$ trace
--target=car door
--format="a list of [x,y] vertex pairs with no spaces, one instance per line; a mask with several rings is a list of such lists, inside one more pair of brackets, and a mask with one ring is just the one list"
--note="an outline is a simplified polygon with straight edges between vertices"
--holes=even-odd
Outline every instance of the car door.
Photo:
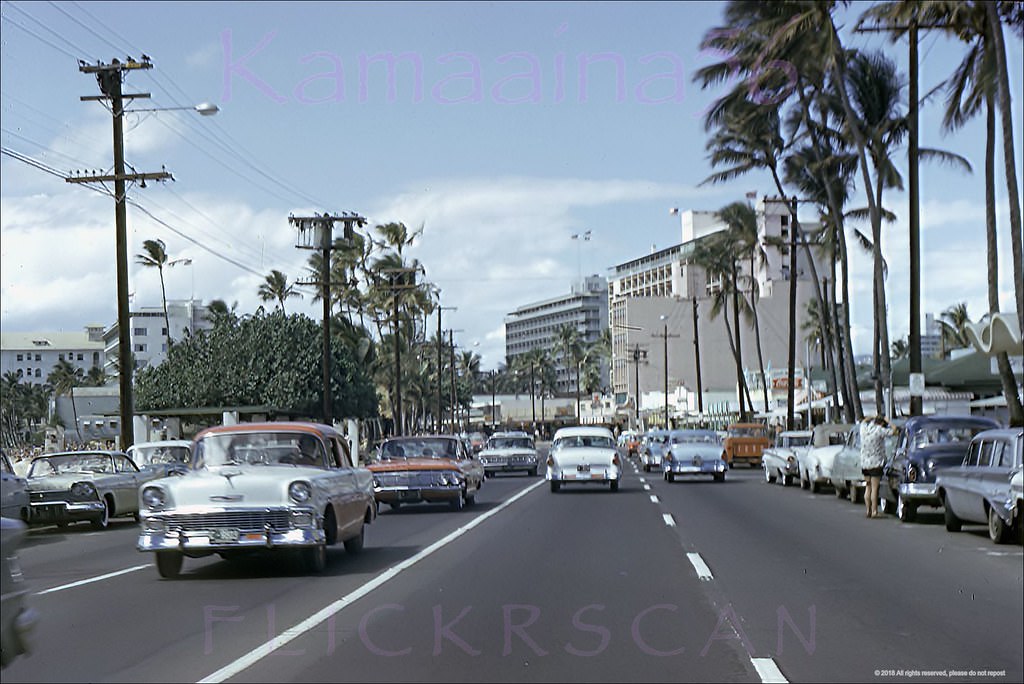
[[3,516],[21,520],[23,508],[27,514],[28,502],[27,486],[25,480],[17,476],[7,456],[2,455],[2,481],[0,481],[0,508]]
[[114,474],[111,487],[115,502],[115,510],[120,513],[138,511],[138,491],[142,481],[139,470],[131,460],[125,455],[113,455]]
[[986,501],[1000,505],[1005,498],[1006,486],[1013,468],[1013,456],[1011,448],[1000,436],[994,436],[991,440],[985,439],[991,446],[988,467],[979,469],[974,478],[971,489],[976,491],[976,497],[986,520],[987,514]]
[[344,538],[356,533],[362,523],[366,504],[364,492],[356,481],[356,472],[353,467],[347,443],[337,437],[332,436],[327,440],[330,451],[329,457],[332,486],[331,494],[340,536]]
[[880,484],[881,496],[895,503],[908,456],[908,452],[913,437],[909,429],[903,429],[900,433],[899,439],[891,457],[883,467],[883,476]]
[[467,496],[473,496],[478,489],[483,478],[483,467],[476,458],[474,454],[465,450],[461,443],[456,442],[456,451],[458,455],[457,460],[462,471],[466,474],[467,486]]

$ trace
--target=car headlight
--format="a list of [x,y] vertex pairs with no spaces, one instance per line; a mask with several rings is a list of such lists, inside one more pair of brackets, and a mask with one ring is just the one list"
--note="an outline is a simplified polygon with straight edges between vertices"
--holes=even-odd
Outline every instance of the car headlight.
[[71,487],[71,494],[78,498],[89,499],[93,499],[97,498],[97,492],[93,484],[88,482],[76,482]]
[[143,489],[142,496],[142,502],[144,507],[151,510],[158,510],[164,508],[167,502],[167,496],[166,491],[158,487],[151,486]]
[[312,491],[310,486],[307,482],[301,481],[291,482],[288,489],[289,497],[294,503],[303,504],[310,500],[312,496]]

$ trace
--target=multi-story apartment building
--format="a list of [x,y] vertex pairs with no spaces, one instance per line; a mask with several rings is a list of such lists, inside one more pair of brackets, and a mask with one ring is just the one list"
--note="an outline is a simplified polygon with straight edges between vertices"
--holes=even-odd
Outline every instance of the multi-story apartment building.
[[[667,392],[675,394],[681,387],[691,394],[697,391],[696,344],[699,340],[701,388],[705,394],[732,396],[736,406],[736,364],[731,351],[734,334],[731,309],[720,310],[713,319],[711,313],[714,296],[723,288],[720,279],[711,278],[692,257],[698,244],[725,228],[713,212],[687,211],[680,213],[682,242],[612,267],[608,281],[609,310],[612,338],[612,383],[617,402],[624,404],[642,394],[668,384]],[[758,282],[757,304],[761,349],[768,371],[787,367],[788,341],[789,214],[783,200],[763,198],[756,203],[761,258],[753,260],[754,278],[749,277],[751,263],[739,264],[739,283],[749,301],[751,282]],[[741,364],[748,374],[760,367],[752,318],[744,315],[740,320]],[[797,321],[805,319],[806,303],[813,296],[809,270],[802,254],[798,252]],[[755,407],[763,408],[763,394],[750,387]],[[800,350],[804,349],[803,333],[798,333]],[[731,329],[726,330],[725,314]]]
[[[168,345],[168,331],[166,326],[162,306],[140,307],[130,312],[129,324],[133,354],[136,369],[159,365],[166,359]],[[167,304],[167,312],[170,325],[170,337],[175,340],[180,340],[188,333],[213,328],[208,316],[209,309],[197,300],[169,300]],[[103,332],[103,341],[106,354],[107,373],[116,374],[118,355],[119,335],[118,326],[115,322]]]
[[[516,357],[538,348],[552,350],[557,360],[556,341],[557,331],[567,324],[575,327],[582,342],[589,344],[596,342],[608,325],[608,295],[606,279],[593,274],[573,285],[570,293],[525,305],[506,315],[505,324],[506,361],[511,365]],[[571,394],[576,392],[576,370],[558,363],[556,367],[557,392],[561,394]],[[602,379],[608,377],[608,362],[602,358],[600,371]]]
[[13,373],[21,382],[40,385],[46,383],[48,375],[59,361],[67,361],[85,373],[94,367],[103,367],[105,362],[103,338],[103,327],[99,325],[89,325],[81,332],[44,332],[36,333],[6,332],[0,333],[0,374]]

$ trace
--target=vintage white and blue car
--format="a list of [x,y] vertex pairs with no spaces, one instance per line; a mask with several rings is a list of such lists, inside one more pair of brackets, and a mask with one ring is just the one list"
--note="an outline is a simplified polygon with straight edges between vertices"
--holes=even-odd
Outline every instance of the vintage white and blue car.
[[973,436],[961,466],[941,469],[936,478],[936,487],[944,508],[945,525],[948,531],[959,532],[963,524],[987,524],[990,538],[996,543],[1006,543],[1019,534],[1020,517],[1016,504],[1020,494],[1014,495],[1011,490],[1013,477],[1021,472],[1024,449],[1024,433],[1019,427],[985,431]]
[[762,457],[762,465],[767,483],[777,483],[783,486],[788,486],[799,478],[799,455],[809,447],[812,433],[808,431],[783,431],[777,435],[774,445],[763,450]]
[[809,448],[798,455],[799,473],[801,488],[808,489],[813,493],[817,493],[825,486],[831,485],[832,469],[836,457],[845,445],[850,431],[854,426],[850,424],[835,424],[829,423],[815,426],[812,431],[811,443]]
[[487,477],[492,477],[498,473],[525,472],[531,476],[536,476],[538,471],[538,454],[532,438],[525,432],[499,432],[491,436],[484,447],[479,453],[478,457]]
[[153,473],[141,472],[124,452],[95,450],[46,454],[33,459],[27,475],[27,484],[30,498],[29,525],[54,524],[62,528],[73,522],[88,521],[96,529],[106,529],[113,518],[120,516],[139,516],[138,493],[140,485],[154,478]]
[[662,469],[662,461],[668,446],[669,436],[669,431],[662,429],[655,429],[649,431],[642,437],[641,442],[639,456],[643,470],[648,472]]
[[359,552],[364,545],[364,527],[377,516],[370,471],[353,465],[346,439],[330,426],[312,423],[274,422],[211,427],[197,434],[191,471],[184,475],[153,480],[139,491],[142,530],[136,547],[143,552],[154,552],[156,568],[163,578],[174,578],[180,573],[184,558],[218,554],[225,559],[257,552],[293,552],[309,572],[320,573],[327,564],[327,547],[342,541],[347,552]]
[[574,484],[607,484],[612,492],[618,491],[621,475],[621,462],[612,432],[605,427],[561,427],[555,434],[548,454],[546,476],[552,492],[558,492],[563,485]]
[[727,468],[722,440],[714,430],[683,429],[685,430],[671,430],[663,460],[663,471],[664,479],[671,483],[679,476],[711,476],[717,482],[724,481]]

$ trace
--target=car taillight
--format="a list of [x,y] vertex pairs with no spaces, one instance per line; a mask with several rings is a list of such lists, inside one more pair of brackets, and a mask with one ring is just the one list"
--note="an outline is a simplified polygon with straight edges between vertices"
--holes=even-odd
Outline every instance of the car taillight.
[[618,455],[617,454],[613,457],[612,462],[617,468],[620,464],[620,460]]
[[907,472],[907,481],[913,483],[918,479],[918,469],[916,465],[909,465]]

